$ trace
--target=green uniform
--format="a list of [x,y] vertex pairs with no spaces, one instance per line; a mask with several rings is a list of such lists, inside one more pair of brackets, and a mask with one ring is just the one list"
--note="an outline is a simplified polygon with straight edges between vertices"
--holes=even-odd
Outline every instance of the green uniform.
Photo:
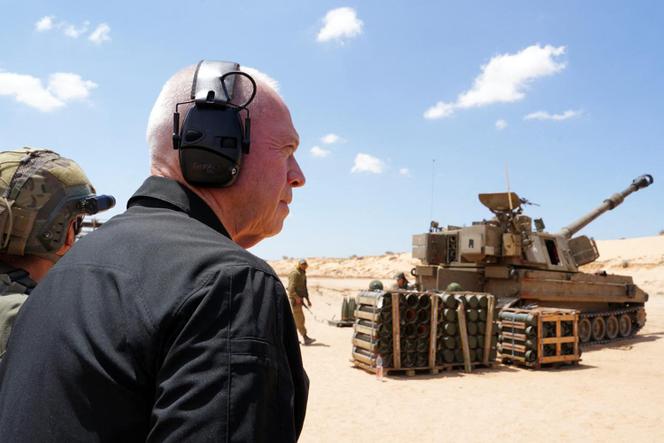
[[307,337],[307,331],[305,325],[305,320],[302,306],[304,302],[304,298],[308,298],[308,294],[306,278],[306,271],[299,268],[299,266],[288,275],[288,288],[287,290],[296,326],[298,331],[303,337]]
[[5,354],[10,334],[20,308],[27,298],[30,291],[36,284],[28,277],[28,273],[19,269],[14,269],[0,263],[0,361]]

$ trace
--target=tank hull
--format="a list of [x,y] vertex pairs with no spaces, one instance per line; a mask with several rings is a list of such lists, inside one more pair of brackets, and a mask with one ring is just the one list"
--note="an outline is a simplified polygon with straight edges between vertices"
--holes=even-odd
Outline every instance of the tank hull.
[[498,306],[531,306],[574,309],[580,311],[580,320],[583,331],[582,343],[604,343],[633,335],[645,324],[645,312],[644,305],[648,299],[648,294],[635,285],[631,277],[618,275],[544,270],[492,265],[478,266],[474,265],[460,266],[425,265],[416,267],[414,271],[421,290],[434,289],[443,290],[452,282],[460,283],[464,290],[492,293],[496,297]]

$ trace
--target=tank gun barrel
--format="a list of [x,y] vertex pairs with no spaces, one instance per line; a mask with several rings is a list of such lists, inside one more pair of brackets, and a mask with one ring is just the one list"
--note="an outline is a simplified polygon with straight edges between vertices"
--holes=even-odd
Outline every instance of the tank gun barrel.
[[606,212],[613,209],[622,203],[627,196],[635,192],[652,184],[654,180],[651,175],[647,174],[638,177],[633,180],[629,187],[622,191],[614,194],[610,197],[604,200],[602,204],[585,215],[560,230],[558,234],[567,238],[570,238],[584,227]]

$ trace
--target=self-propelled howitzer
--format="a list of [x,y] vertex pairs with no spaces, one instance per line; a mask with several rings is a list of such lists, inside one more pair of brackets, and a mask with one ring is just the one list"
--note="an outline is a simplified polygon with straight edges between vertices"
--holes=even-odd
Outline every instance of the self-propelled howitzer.
[[630,276],[611,275],[604,272],[592,274],[579,271],[579,267],[597,260],[599,254],[595,241],[584,235],[574,236],[584,227],[603,214],[621,204],[625,197],[653,183],[653,176],[645,175],[637,178],[624,190],[611,196],[596,208],[556,233],[546,232],[542,219],[533,220],[523,213],[523,205],[530,203],[513,192],[485,194],[479,194],[480,202],[494,214],[494,218],[473,223],[472,226],[440,228],[433,222],[430,232],[413,236],[413,256],[423,262],[412,271],[421,289],[444,289],[452,282],[458,282],[465,290],[493,293],[497,298],[499,306],[539,306],[577,309],[581,312],[579,326],[579,337],[582,342],[603,342],[635,334],[645,323],[646,316],[644,307],[649,295],[636,286]]

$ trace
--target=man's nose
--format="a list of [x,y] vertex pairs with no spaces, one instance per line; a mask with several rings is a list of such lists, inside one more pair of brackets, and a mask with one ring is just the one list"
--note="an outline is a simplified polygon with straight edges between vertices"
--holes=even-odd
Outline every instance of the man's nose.
[[293,187],[301,187],[305,185],[306,180],[304,175],[296,159],[292,157],[291,164],[289,168],[287,179],[289,184]]

